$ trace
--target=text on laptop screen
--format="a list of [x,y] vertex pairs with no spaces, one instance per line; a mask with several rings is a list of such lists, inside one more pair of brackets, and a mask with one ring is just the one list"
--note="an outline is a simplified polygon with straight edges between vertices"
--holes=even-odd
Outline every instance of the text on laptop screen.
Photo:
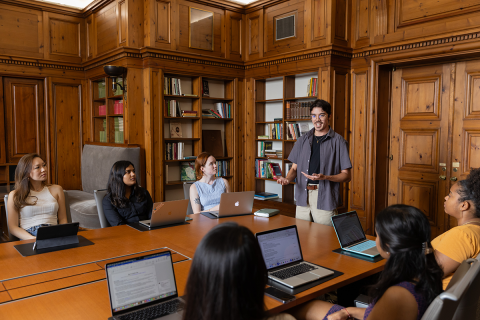
[[285,229],[270,233],[259,235],[257,237],[267,269],[268,270],[283,265],[296,261],[302,260],[302,258],[296,230],[293,226],[292,228]]
[[112,305],[112,311],[116,312],[131,308],[139,305],[171,296],[177,293],[171,258],[170,253],[161,253],[161,254],[149,256],[142,259],[125,261],[113,264],[107,266],[107,270],[110,292],[110,297]]
[[333,221],[339,239],[341,243],[342,247],[347,247],[357,242],[366,240],[366,238],[356,212],[352,212],[333,217]]

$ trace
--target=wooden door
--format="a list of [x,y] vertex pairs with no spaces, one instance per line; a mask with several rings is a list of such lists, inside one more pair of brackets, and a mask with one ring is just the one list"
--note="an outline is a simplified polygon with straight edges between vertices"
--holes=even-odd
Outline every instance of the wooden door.
[[424,212],[430,222],[432,231],[432,238],[444,232],[445,228],[444,198],[449,187],[447,179],[448,131],[449,126],[450,90],[453,90],[451,76],[453,64],[399,69],[392,73],[392,87],[391,140],[388,197],[389,205],[401,203],[415,206]]
[[7,137],[7,161],[11,163],[16,163],[24,155],[30,153],[39,153],[47,162],[46,153],[45,117],[43,81],[34,79],[4,78],[4,93],[5,109],[7,117],[5,122]]
[[[453,124],[453,132],[452,155],[451,163],[448,163],[449,177],[450,183],[453,184],[459,180],[465,179],[471,168],[480,168],[480,60],[470,61],[460,62],[456,64],[455,80],[455,97],[454,104],[455,108]],[[450,217],[450,227],[457,226],[456,219]]]

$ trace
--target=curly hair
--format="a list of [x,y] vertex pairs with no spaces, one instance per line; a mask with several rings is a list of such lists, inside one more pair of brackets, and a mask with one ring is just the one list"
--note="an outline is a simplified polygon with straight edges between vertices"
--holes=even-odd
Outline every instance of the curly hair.
[[480,168],[472,168],[469,174],[466,179],[458,182],[459,188],[457,192],[460,196],[460,201],[464,201],[469,200],[473,203],[475,211],[475,217],[480,218]]

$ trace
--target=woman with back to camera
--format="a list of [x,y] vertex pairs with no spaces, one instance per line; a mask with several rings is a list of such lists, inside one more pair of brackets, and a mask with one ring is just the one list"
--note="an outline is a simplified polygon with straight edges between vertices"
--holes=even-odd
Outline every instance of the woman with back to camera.
[[430,243],[430,225],[425,215],[415,207],[400,204],[385,208],[377,215],[375,227],[377,235],[376,244],[378,250],[383,258],[387,259],[385,267],[378,280],[372,287],[371,297],[373,302],[366,308],[344,307],[326,302],[317,300],[298,307],[293,314],[299,319],[322,319],[335,320],[356,318],[356,319],[379,320],[419,320],[435,297],[442,292],[442,270],[436,261]]
[[203,211],[215,211],[219,210],[220,198],[222,193],[226,192],[230,192],[230,187],[226,179],[216,176],[217,172],[217,168],[216,159],[210,154],[206,152],[203,152],[196,158],[195,167],[196,176],[198,180],[190,188],[190,198],[192,209],[194,213],[199,213]]
[[8,228],[10,233],[22,240],[36,238],[38,227],[61,224],[67,223],[65,203],[65,196],[62,187],[58,185],[49,185],[46,183],[48,170],[45,162],[38,154],[32,153],[23,156],[18,163],[15,172],[15,190],[10,192],[7,205],[8,213]]
[[[202,240],[196,250],[189,274],[186,287],[186,303],[184,315],[184,319],[193,320],[259,320],[267,318],[264,309],[264,290],[267,283],[267,273],[262,254],[254,235],[249,229],[232,222],[227,222],[214,227]],[[286,313],[268,318],[270,320],[290,320],[294,318]]]
[[437,237],[432,241],[432,245],[435,250],[434,253],[438,263],[443,269],[445,277],[443,281],[444,290],[452,278],[453,274],[463,261],[469,258],[476,258],[480,252],[480,169],[471,169],[470,173],[466,179],[458,182],[451,187],[449,195],[446,196],[444,205],[446,213],[457,220],[457,226]]
[[107,193],[102,201],[105,217],[111,226],[116,226],[128,223],[132,223],[150,219],[152,214],[153,202],[151,197],[148,191],[138,185],[134,165],[130,161],[122,160],[114,163],[111,169],[108,180],[107,189]]

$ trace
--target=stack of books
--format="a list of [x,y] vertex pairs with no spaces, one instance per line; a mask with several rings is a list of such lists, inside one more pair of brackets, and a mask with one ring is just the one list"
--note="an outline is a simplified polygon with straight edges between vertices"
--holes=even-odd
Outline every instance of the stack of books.
[[275,181],[278,177],[282,176],[282,172],[281,168],[279,164],[274,162],[268,162],[270,161],[260,159],[256,159],[255,161],[256,177],[261,178],[274,179]]
[[176,143],[166,143],[166,155],[165,153],[166,159],[164,160],[176,160],[185,159],[183,158],[184,150],[184,144],[183,142],[180,142]]
[[99,131],[99,142],[105,142],[106,144],[107,140],[106,130],[107,122],[106,124],[107,120],[105,118],[103,121],[103,131]]
[[286,104],[286,111],[287,119],[309,119],[310,117],[310,102],[299,102],[287,101]]
[[101,116],[105,116],[106,114],[106,105],[100,105],[98,108],[98,115]]
[[116,100],[114,104],[114,107],[113,114],[118,115],[120,115],[124,113],[123,104],[123,100]]
[[205,118],[223,118],[220,113],[212,109],[202,109],[202,117]]
[[307,86],[307,96],[317,96],[317,83],[318,79],[316,78],[311,78]]
[[181,83],[181,79],[175,78],[165,77],[164,86],[164,94],[171,95],[182,95]]
[[124,143],[124,126],[123,117],[115,117],[114,120],[114,125],[115,143]]
[[179,102],[175,100],[165,100],[165,109],[167,113],[166,116],[171,117],[179,117],[181,116],[181,112]]
[[270,158],[282,158],[282,150],[264,150],[265,157]]
[[184,117],[196,117],[197,115],[197,111],[181,110],[181,116]]
[[254,197],[254,199],[261,200],[269,200],[279,198],[278,194],[274,193],[264,192],[255,192]]

